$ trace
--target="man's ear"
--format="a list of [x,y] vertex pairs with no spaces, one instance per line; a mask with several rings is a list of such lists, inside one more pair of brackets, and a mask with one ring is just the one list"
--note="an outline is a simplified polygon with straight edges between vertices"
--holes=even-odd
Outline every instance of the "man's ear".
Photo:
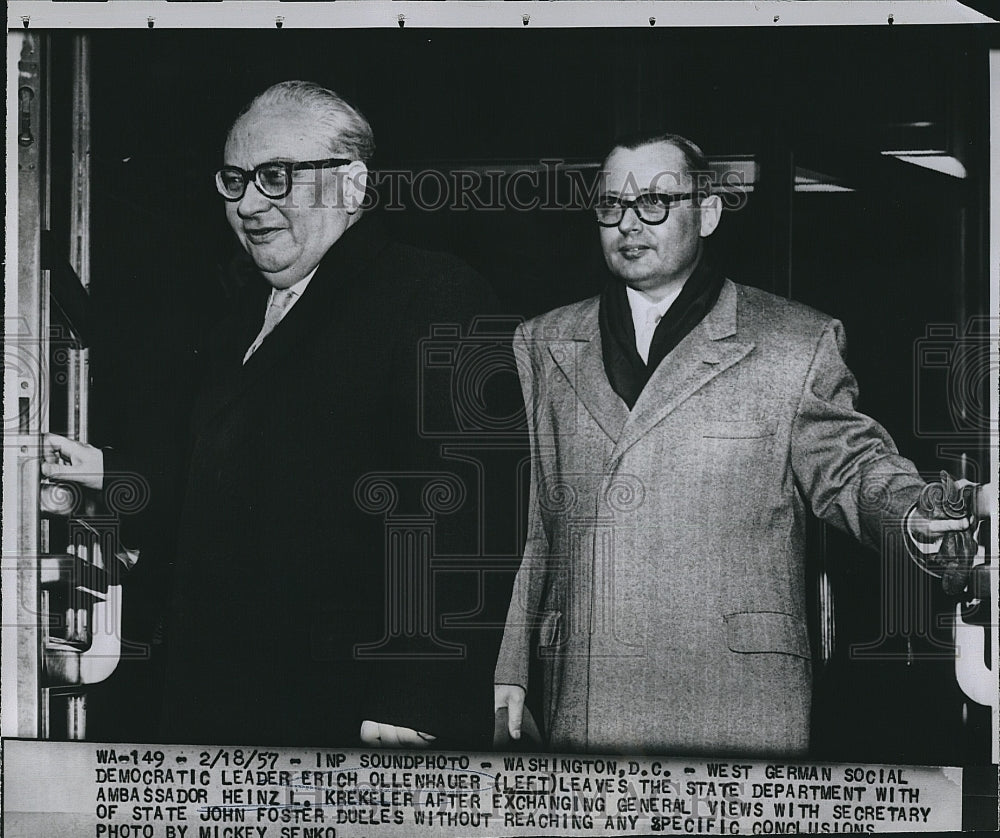
[[369,171],[365,163],[361,161],[352,161],[343,173],[343,191],[344,205],[348,214],[352,215],[364,208],[369,178]]
[[700,203],[700,237],[706,237],[712,234],[721,220],[722,206],[720,195],[710,195]]

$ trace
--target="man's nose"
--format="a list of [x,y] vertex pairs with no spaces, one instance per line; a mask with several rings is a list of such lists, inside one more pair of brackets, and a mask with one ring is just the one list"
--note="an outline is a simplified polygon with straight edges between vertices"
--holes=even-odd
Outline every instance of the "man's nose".
[[642,223],[638,215],[633,207],[628,207],[624,209],[622,217],[618,225],[619,231],[623,234],[637,231],[641,229]]
[[271,204],[271,200],[262,194],[254,182],[248,182],[243,196],[239,201],[237,205],[237,212],[240,217],[245,218],[267,210]]

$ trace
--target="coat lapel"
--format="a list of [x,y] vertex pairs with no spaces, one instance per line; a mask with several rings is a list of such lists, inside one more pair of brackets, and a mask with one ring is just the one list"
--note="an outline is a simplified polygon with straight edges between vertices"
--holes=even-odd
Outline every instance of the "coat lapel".
[[589,302],[570,331],[570,339],[550,342],[547,347],[555,362],[567,377],[579,400],[597,423],[614,443],[618,440],[629,414],[628,408],[609,383],[604,367],[598,319],[599,297]]
[[688,398],[716,377],[746,357],[754,349],[755,343],[736,339],[737,325],[737,289],[731,281],[726,280],[716,305],[659,365],[647,384],[627,419],[612,456],[617,459]]
[[284,363],[293,364],[303,351],[310,351],[304,345],[328,329],[332,319],[349,313],[355,319],[363,309],[357,298],[371,292],[371,272],[376,255],[389,241],[376,221],[363,220],[344,233],[325,256],[301,297],[244,365],[241,360],[262,325],[267,301],[267,290],[249,289],[232,321],[223,326],[211,376],[204,389],[195,416],[195,431],[200,430],[214,416],[238,399],[245,391]]

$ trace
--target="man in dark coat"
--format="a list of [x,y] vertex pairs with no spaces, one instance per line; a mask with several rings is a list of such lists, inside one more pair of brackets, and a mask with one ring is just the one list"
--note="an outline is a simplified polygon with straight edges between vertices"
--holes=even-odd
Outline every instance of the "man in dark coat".
[[[475,471],[441,458],[441,440],[423,431],[453,427],[455,400],[447,375],[431,375],[421,361],[422,344],[437,326],[464,335],[475,317],[495,310],[495,301],[484,281],[458,260],[394,244],[364,212],[369,158],[374,148],[371,128],[359,112],[335,94],[312,83],[286,82],[268,89],[251,102],[230,130],[217,183],[232,229],[260,273],[209,340],[204,382],[192,416],[190,463],[180,516],[172,602],[166,626],[167,663],[162,737],[168,741],[299,745],[480,746],[492,732],[489,632],[471,630],[478,603]],[[94,452],[56,437],[53,458],[77,465]],[[466,573],[431,575],[427,559],[430,551],[459,560]],[[448,627],[463,612],[465,628]]]

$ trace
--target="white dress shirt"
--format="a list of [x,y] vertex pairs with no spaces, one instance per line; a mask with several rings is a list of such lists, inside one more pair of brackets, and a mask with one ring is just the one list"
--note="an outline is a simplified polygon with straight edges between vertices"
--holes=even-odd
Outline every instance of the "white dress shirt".
[[636,348],[644,363],[648,363],[648,355],[653,335],[658,324],[680,293],[682,286],[671,292],[667,297],[657,302],[651,301],[645,294],[626,286],[626,291],[633,321],[636,340]]

